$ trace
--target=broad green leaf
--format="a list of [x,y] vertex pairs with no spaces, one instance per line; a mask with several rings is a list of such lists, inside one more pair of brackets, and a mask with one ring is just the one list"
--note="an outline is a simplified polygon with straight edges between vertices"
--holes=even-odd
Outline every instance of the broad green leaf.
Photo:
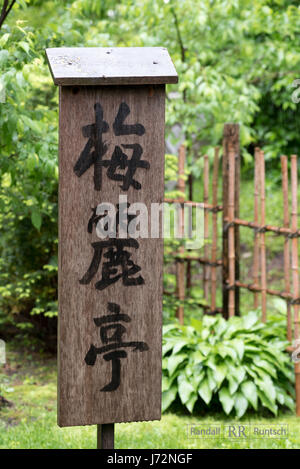
[[241,391],[242,393],[247,399],[256,411],[257,409],[257,399],[258,399],[256,386],[253,382],[248,380],[248,381],[243,382],[241,385]]
[[172,341],[170,340],[169,340],[163,344],[162,349],[162,355],[165,356],[169,351],[173,349],[174,345]]
[[257,386],[260,390],[267,398],[271,403],[275,403],[276,397],[276,391],[273,384],[272,380],[269,378],[270,379],[266,379],[263,381],[259,379],[255,380],[255,382]]
[[184,340],[178,340],[176,344],[174,346],[173,351],[173,355],[177,354],[183,347],[189,344],[188,340],[186,339]]
[[278,407],[277,406],[274,402],[270,401],[263,391],[261,391],[258,389],[257,388],[257,393],[260,400],[263,406],[267,408],[275,415],[277,415],[278,411]]
[[245,346],[244,347],[244,342],[241,340],[236,338],[231,341],[232,346],[235,350],[237,353],[240,360],[244,359],[243,358]]
[[229,393],[232,395],[234,395],[237,390],[239,386],[239,382],[235,380],[233,376],[229,374],[228,374],[227,378],[229,385]]
[[186,354],[178,354],[176,355],[171,355],[171,356],[167,358],[167,368],[170,376],[172,376],[172,375],[180,364],[181,364],[186,360],[187,356]]
[[198,397],[197,393],[192,393],[188,401],[186,402],[186,406],[190,413],[192,413],[196,402],[197,402]]
[[0,47],[3,48],[8,40],[10,35],[9,33],[5,33],[0,39]]
[[162,377],[162,392],[167,391],[170,387],[170,382],[168,378],[164,375]]
[[209,386],[207,378],[200,383],[198,390],[198,392],[200,396],[204,401],[207,405],[208,405],[211,400],[212,396],[212,392]]
[[244,324],[245,329],[251,329],[258,321],[258,316],[256,312],[249,312],[247,315],[243,316],[242,321],[243,319],[243,326]]
[[196,389],[198,388],[200,383],[204,378],[206,374],[204,370],[199,371],[201,372],[195,373],[189,378],[189,379],[195,390]]
[[215,379],[214,372],[210,369],[208,367],[207,372],[207,378],[209,387],[212,392],[214,392],[217,388],[217,383]]
[[176,324],[167,324],[169,325],[164,325],[163,328],[163,334],[164,338],[171,330],[172,332],[180,330],[178,329],[178,325]]
[[245,413],[248,407],[248,401],[243,395],[241,392],[237,392],[234,397],[234,407],[236,411],[237,417],[237,418],[241,418]]
[[229,415],[234,405],[234,399],[230,394],[228,390],[224,387],[222,387],[219,392],[218,394],[220,402],[221,402],[223,409],[227,416],[228,415]]
[[163,392],[162,395],[162,412],[165,412],[167,409],[172,403],[176,398],[177,394],[177,387],[178,386],[174,385],[168,390]]
[[223,343],[219,343],[217,347],[218,354],[223,358],[224,358],[227,356],[231,357],[234,362],[237,360],[237,353],[232,346],[228,345],[224,345]]
[[30,47],[28,43],[24,41],[20,41],[19,44],[19,45],[28,55]]
[[290,396],[286,394],[285,394],[284,398],[284,402],[285,406],[287,406],[290,410],[294,412],[295,410],[295,403],[294,399]]
[[186,404],[186,403],[189,399],[192,393],[194,393],[194,389],[192,385],[188,382],[186,377],[184,374],[180,374],[177,379],[178,385],[178,391],[182,404]]
[[246,371],[244,367],[242,366],[235,366],[230,363],[228,363],[228,373],[229,377],[231,374],[233,377],[238,383],[239,385],[245,379]]
[[273,366],[265,360],[263,360],[258,358],[254,360],[255,365],[263,369],[263,370],[268,372],[272,377],[276,379],[277,377],[277,373],[275,367]]
[[37,211],[36,210],[31,213],[31,220],[34,227],[39,231],[41,227],[42,222],[42,218],[41,214]]
[[226,376],[228,370],[226,364],[224,363],[222,364],[220,364],[216,365],[216,368],[214,372],[214,376],[217,386],[220,387],[224,380]]

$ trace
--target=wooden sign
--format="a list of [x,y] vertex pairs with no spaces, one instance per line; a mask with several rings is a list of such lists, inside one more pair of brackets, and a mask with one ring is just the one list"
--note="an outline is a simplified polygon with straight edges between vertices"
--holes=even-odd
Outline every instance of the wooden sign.
[[[60,426],[84,425],[159,419],[161,415],[161,349],[163,238],[139,238],[121,235],[121,210],[137,202],[145,204],[150,214],[152,203],[162,203],[164,195],[164,127],[165,83],[177,83],[177,74],[165,48],[64,48],[46,50],[54,83],[60,86],[59,153],[59,387],[58,422]],[[99,224],[103,215],[99,215],[98,207],[104,203],[111,204],[116,209],[115,236],[99,237]]]

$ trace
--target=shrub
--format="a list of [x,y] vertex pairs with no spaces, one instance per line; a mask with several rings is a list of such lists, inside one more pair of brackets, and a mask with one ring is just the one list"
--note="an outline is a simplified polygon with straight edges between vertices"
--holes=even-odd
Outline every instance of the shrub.
[[245,316],[231,318],[227,321],[220,316],[212,317],[204,315],[203,320],[192,320],[190,326],[181,326],[177,324],[164,326],[163,347],[163,412],[179,397],[181,402],[192,414],[196,402],[204,403],[208,406],[217,401],[222,407],[226,415],[235,412],[237,418],[242,417],[249,407],[257,411],[265,407],[277,416],[279,406],[285,406],[294,411],[294,392],[293,383],[294,377],[292,363],[285,349],[288,343],[284,340],[283,329],[278,323],[265,324],[261,323],[257,313],[251,312]]

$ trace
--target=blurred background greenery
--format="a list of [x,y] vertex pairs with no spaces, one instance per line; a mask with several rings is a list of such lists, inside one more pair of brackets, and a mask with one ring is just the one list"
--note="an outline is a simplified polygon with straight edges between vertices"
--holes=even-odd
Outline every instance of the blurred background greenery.
[[[242,176],[241,211],[252,206],[253,147],[257,144],[264,149],[267,163],[268,197],[274,221],[283,215],[279,208],[280,153],[297,153],[298,147],[299,106],[291,100],[293,81],[298,78],[300,55],[299,31],[300,17],[298,2],[279,0],[252,1],[226,0],[207,1],[193,0],[79,0],[63,2],[43,0],[21,0],[15,2],[0,30],[0,90],[5,99],[0,105],[0,320],[2,335],[21,332],[22,338],[27,333],[42,340],[50,347],[55,348],[57,303],[57,188],[58,92],[52,81],[45,59],[45,47],[67,46],[167,46],[179,74],[179,84],[167,87],[166,120],[167,139],[175,149],[184,140],[187,146],[187,171],[195,176],[195,200],[202,200],[202,156],[205,151],[212,157],[213,147],[221,142],[224,122],[237,122],[241,124]],[[167,165],[166,180],[174,180],[176,160]],[[168,317],[173,315],[174,305],[169,306]],[[252,239],[252,232],[246,239],[246,246]],[[201,289],[194,294],[201,297]]]
[[[194,176],[194,199],[201,201],[203,156],[206,152],[212,159],[214,146],[221,144],[224,122],[240,123],[242,166],[241,202],[241,218],[252,219],[253,201],[253,149],[257,144],[265,150],[267,182],[267,221],[281,225],[283,215],[280,182],[280,154],[298,153],[299,143],[299,105],[292,100],[292,94],[297,91],[292,83],[299,78],[300,60],[300,9],[297,1],[281,0],[83,0],[66,1],[44,0],[17,0],[0,28],[0,318],[1,338],[17,340],[26,345],[36,345],[52,352],[56,350],[57,289],[58,91],[53,84],[45,58],[45,48],[67,46],[164,46],[168,49],[179,75],[179,85],[167,85],[166,118],[166,135],[169,153],[166,157],[166,184],[176,180],[177,166],[176,152],[180,143],[185,142],[187,150],[187,173]],[[268,251],[272,280],[279,283],[280,263],[282,259],[282,243],[268,234],[270,241]],[[252,250],[253,233],[242,229],[242,275],[248,275]],[[197,281],[186,306],[186,319],[203,316],[196,303],[202,296],[202,284]],[[164,322],[173,323],[176,301],[166,296],[164,304]],[[174,274],[166,256],[165,288],[174,287]],[[252,295],[242,294],[242,312],[247,313],[251,309]],[[271,308],[283,317],[282,305],[273,306],[269,302]],[[198,271],[194,269],[193,274],[197,280]]]

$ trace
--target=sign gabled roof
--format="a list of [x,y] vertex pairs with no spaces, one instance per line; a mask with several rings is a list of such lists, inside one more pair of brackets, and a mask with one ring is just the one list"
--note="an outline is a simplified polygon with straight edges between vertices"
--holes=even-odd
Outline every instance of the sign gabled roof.
[[175,68],[166,48],[160,47],[120,47],[116,48],[80,47],[74,48],[52,48],[46,49],[47,58],[53,79],[55,84],[64,86],[75,85],[134,85],[155,84],[178,83],[178,77]]

